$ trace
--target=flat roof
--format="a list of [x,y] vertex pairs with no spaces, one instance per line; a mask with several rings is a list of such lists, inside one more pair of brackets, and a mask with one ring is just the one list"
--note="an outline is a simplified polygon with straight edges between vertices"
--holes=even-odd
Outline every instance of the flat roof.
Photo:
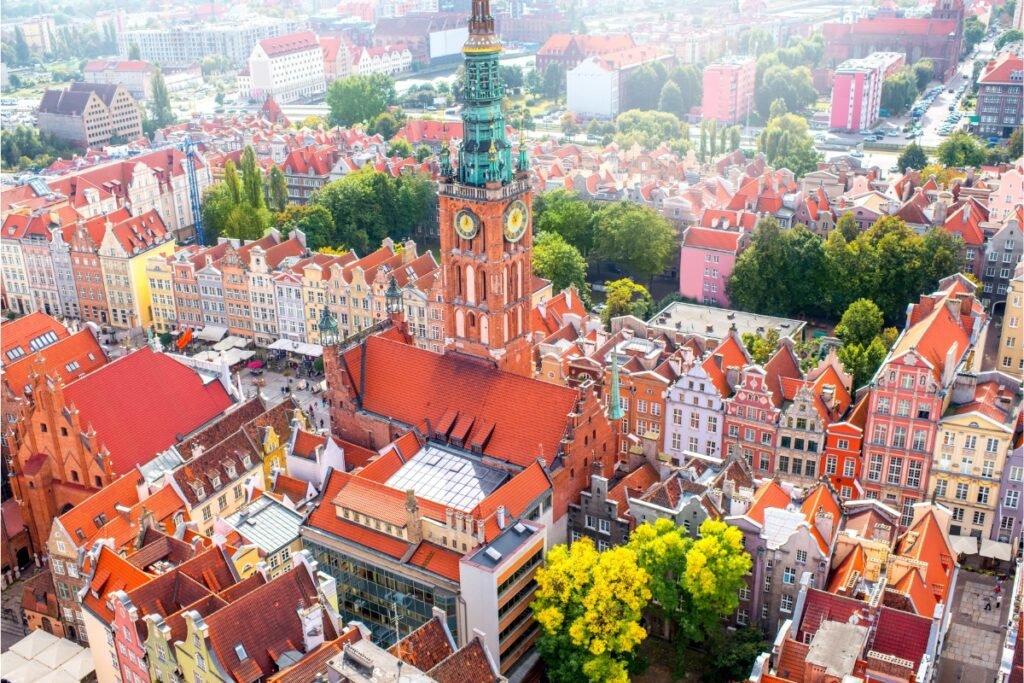
[[468,561],[491,569],[495,568],[506,558],[535,537],[540,531],[540,527],[519,520],[504,530],[488,544],[479,548],[466,557]]
[[796,338],[807,323],[802,321],[767,315],[737,311],[704,305],[681,302],[673,302],[654,316],[647,322],[648,326],[668,332],[678,332],[700,336],[716,340],[724,339],[734,324],[740,336],[745,333],[763,334],[769,329],[776,328],[782,337]]
[[254,501],[246,507],[227,518],[225,522],[237,531],[242,537],[268,554],[273,553],[295,541],[299,536],[299,531],[303,520],[303,516],[268,496],[264,495]]
[[458,451],[430,441],[385,482],[388,487],[401,491],[415,490],[416,495],[463,512],[471,511],[476,505],[509,479],[510,473],[487,465]]

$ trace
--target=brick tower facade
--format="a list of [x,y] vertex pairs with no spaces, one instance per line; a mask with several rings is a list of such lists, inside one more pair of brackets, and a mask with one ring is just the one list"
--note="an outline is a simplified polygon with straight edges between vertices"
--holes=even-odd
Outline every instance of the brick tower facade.
[[522,143],[515,158],[506,136],[504,117],[500,106],[505,91],[499,74],[500,43],[496,37],[488,0],[473,0],[467,41],[463,49],[466,66],[466,103],[462,113],[464,137],[454,164],[447,145],[442,149],[439,188],[441,264],[448,348],[495,361],[501,369],[528,377],[533,374],[529,337],[532,284],[532,227],[531,202],[526,155]]

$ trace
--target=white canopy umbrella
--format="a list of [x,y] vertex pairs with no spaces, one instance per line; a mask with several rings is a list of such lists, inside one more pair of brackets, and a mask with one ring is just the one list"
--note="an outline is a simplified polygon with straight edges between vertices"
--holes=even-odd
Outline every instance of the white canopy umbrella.
[[223,338],[227,331],[226,327],[211,325],[207,325],[200,331],[194,335],[196,339],[215,342],[219,341]]
[[950,540],[954,550],[959,554],[965,554],[970,555],[978,553],[978,539],[972,536],[950,535]]
[[193,358],[198,361],[202,362],[217,363],[220,359],[220,354],[214,351],[207,350],[194,355]]
[[272,343],[268,348],[272,350],[281,350],[312,357],[321,357],[324,349],[321,345],[307,343],[284,339],[279,339]]
[[11,646],[10,650],[28,660],[34,659],[45,650],[61,639],[40,629],[35,629],[24,638]]
[[89,649],[84,649],[63,664],[60,669],[72,675],[77,682],[83,680],[94,672],[95,666]]
[[9,670],[13,671],[25,664],[28,660],[12,651],[6,651],[0,657],[0,670],[5,671]]
[[62,669],[55,669],[48,674],[37,680],[35,683],[80,683],[80,680],[70,673]]
[[52,669],[56,669],[84,649],[79,645],[66,639],[59,639],[34,658],[34,660]]
[[52,671],[41,663],[29,660],[16,669],[8,671],[6,665],[4,667],[3,678],[12,683],[34,683],[47,674]]
[[1011,560],[1012,550],[1010,543],[1002,542],[986,539],[981,540],[980,556],[1007,561]]

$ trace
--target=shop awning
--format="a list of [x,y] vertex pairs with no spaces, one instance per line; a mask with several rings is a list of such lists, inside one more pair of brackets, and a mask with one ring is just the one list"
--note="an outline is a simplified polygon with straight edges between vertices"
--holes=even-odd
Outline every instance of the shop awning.
[[1003,542],[986,539],[982,539],[979,554],[984,557],[1006,561],[1010,561],[1012,554],[1012,548],[1010,544]]
[[978,539],[972,536],[950,535],[950,540],[954,550],[959,554],[973,555],[978,553]]
[[212,347],[218,351],[226,351],[235,348],[244,348],[249,345],[250,341],[241,337],[235,336],[227,336]]
[[206,341],[217,342],[221,340],[227,332],[227,328],[213,325],[208,325],[194,335],[196,339]]
[[312,357],[322,357],[323,347],[319,345],[284,339],[280,339],[270,344],[269,349],[289,352]]

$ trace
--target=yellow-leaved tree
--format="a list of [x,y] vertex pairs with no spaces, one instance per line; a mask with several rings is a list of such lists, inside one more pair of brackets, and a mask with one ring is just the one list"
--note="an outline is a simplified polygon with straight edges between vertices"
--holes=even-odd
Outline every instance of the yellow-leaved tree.
[[650,576],[638,564],[636,553],[626,547],[614,548],[598,553],[589,539],[581,539],[568,548],[563,545],[556,546],[548,553],[545,567],[536,574],[538,587],[532,606],[535,618],[542,628],[538,648],[547,666],[547,677],[555,683],[572,683],[585,680],[600,683],[628,683],[627,666],[634,650],[647,635],[638,622],[651,597]]

